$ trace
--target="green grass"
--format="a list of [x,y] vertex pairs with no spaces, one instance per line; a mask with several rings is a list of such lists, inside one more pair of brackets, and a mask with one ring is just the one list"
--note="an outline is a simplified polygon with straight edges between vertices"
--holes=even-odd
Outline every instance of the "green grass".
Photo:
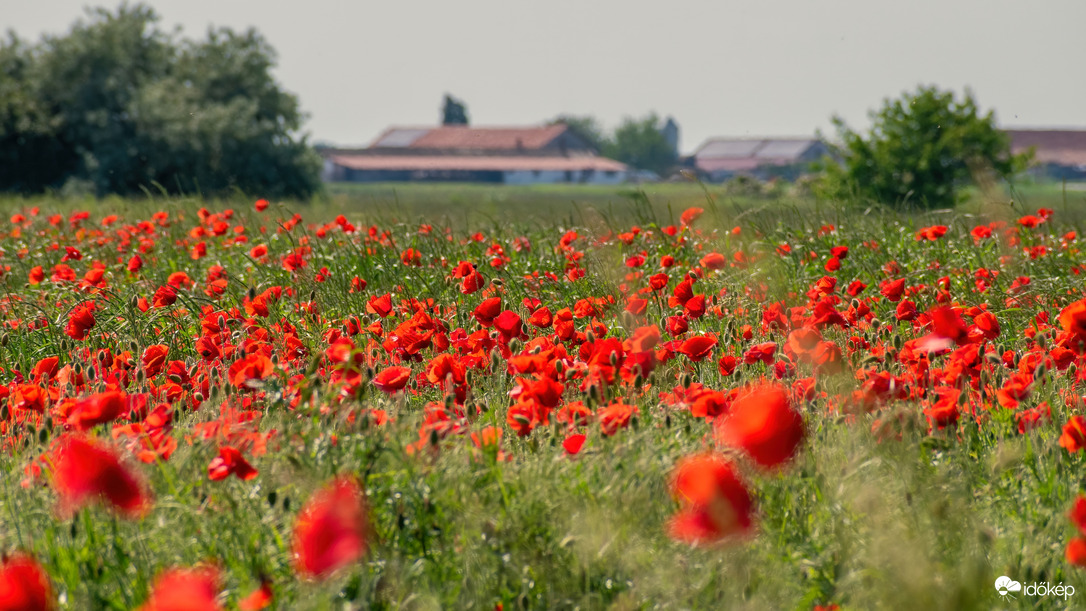
[[[137,361],[147,344],[166,343],[173,358],[198,367],[199,308],[242,308],[250,287],[291,289],[256,326],[267,331],[277,351],[291,323],[308,353],[302,359],[278,358],[277,372],[255,398],[260,432],[272,433],[266,454],[249,457],[260,473],[253,481],[208,481],[207,467],[218,445],[194,436],[195,425],[218,419],[224,402],[238,400],[238,390],[225,383],[194,410],[193,387],[173,407],[178,450],[169,460],[136,467],[148,479],[156,501],[143,519],[123,520],[101,507],[84,508],[69,520],[55,513],[56,494],[46,478],[24,482],[24,470],[64,429],[62,421],[4,428],[0,494],[0,550],[27,550],[44,565],[63,608],[136,608],[146,597],[155,575],[167,567],[213,561],[224,570],[223,599],[228,609],[266,577],[272,578],[277,609],[811,609],[817,603],[849,608],[986,609],[1001,604],[992,583],[1003,574],[1024,582],[1073,585],[1078,593],[1071,601],[1023,596],[1004,604],[1063,609],[1086,595],[1085,575],[1062,558],[1065,544],[1075,534],[1066,512],[1086,486],[1082,453],[1070,454],[1056,443],[1061,427],[1075,411],[1066,394],[1083,395],[1082,381],[1055,368],[1041,374],[1021,409],[1049,402],[1052,420],[1020,436],[1011,411],[993,405],[957,426],[932,432],[918,399],[891,402],[873,413],[846,413],[841,401],[858,386],[851,375],[818,376],[818,397],[801,405],[809,436],[794,462],[770,474],[744,467],[758,505],[758,533],[749,539],[698,549],[670,540],[665,524],[677,507],[667,484],[677,460],[712,446],[711,424],[664,404],[658,396],[686,381],[727,390],[774,374],[763,364],[743,365],[730,378],[718,372],[714,361],[723,354],[741,355],[752,342],[785,341],[785,333],[759,329],[766,301],[802,306],[831,246],[851,248],[837,276],[837,293],[846,309],[852,298],[841,292],[853,278],[871,285],[860,298],[873,298],[891,260],[909,285],[922,288],[912,297],[922,311],[934,306],[938,278],[948,276],[952,295],[965,306],[988,304],[1003,333],[986,348],[1022,355],[1039,347],[1026,333],[1041,310],[1058,329],[1040,329],[1046,347],[1058,334],[1059,307],[1084,295],[1071,267],[1086,262],[1077,249],[1060,248],[1059,237],[1086,220],[1081,194],[1047,186],[1019,190],[1014,205],[981,196],[956,211],[918,215],[794,198],[735,197],[718,186],[646,185],[640,193],[613,188],[333,185],[326,200],[275,205],[264,215],[252,212],[251,201],[205,202],[193,199],[100,202],[33,199],[4,201],[9,213],[39,205],[43,214],[17,237],[5,225],[3,318],[11,322],[0,340],[0,382],[28,371],[40,357],[60,356],[62,366],[93,362],[78,350],[130,350]],[[546,424],[520,439],[506,423],[513,378],[488,358],[472,371],[471,400],[484,409],[464,421],[465,434],[491,425],[503,428],[502,449],[510,460],[475,453],[469,435],[420,436],[424,404],[447,400],[440,388],[425,386],[392,398],[367,385],[356,395],[339,399],[323,359],[328,329],[342,329],[344,319],[359,316],[364,327],[378,318],[365,312],[370,296],[414,297],[453,307],[442,319],[452,329],[476,330],[471,314],[481,295],[462,295],[447,277],[459,260],[475,262],[488,280],[500,280],[504,306],[527,316],[522,299],[535,296],[556,311],[580,299],[620,294],[625,258],[644,250],[651,256],[646,275],[669,253],[680,261],[666,293],[699,258],[714,249],[730,257],[740,249],[756,261],[749,267],[730,267],[708,274],[695,288],[728,310],[691,321],[690,334],[719,333],[712,361],[692,363],[680,356],[659,367],[645,388],[610,388],[640,410],[632,426],[608,437],[595,422],[578,457],[562,452],[565,426]],[[291,527],[300,507],[316,488],[337,474],[354,474],[364,482],[374,538],[365,559],[318,583],[298,579],[292,570]],[[85,258],[68,262],[81,276],[95,260],[108,265],[109,291],[96,295],[51,282],[27,286],[28,270],[42,264],[48,272],[73,245]],[[871,299],[872,309],[882,324],[822,331],[843,350],[853,335],[888,348],[928,332],[894,320],[894,304]],[[1019,246],[993,240],[973,245],[973,226],[1051,207],[1058,211],[1050,223],[1021,234]],[[554,247],[566,229],[577,229],[588,275],[574,282],[545,283],[538,291],[524,283],[533,271],[553,271],[561,278],[567,261]],[[154,228],[141,277],[129,277],[123,265],[136,246],[122,247],[119,230],[165,210],[171,224]],[[219,238],[191,238],[199,207],[237,210],[229,224],[243,226],[251,242],[225,247]],[[186,271],[197,287],[172,306],[143,313],[131,305],[137,297],[150,297],[172,271]],[[631,321],[618,304],[599,319],[612,337],[625,338],[635,326],[657,324],[675,312],[652,301],[643,319]],[[93,335],[74,342],[62,332],[72,304],[93,297],[102,306]],[[372,224],[391,235],[391,244],[333,233],[316,237],[339,213],[363,230]],[[659,238],[692,204],[707,209],[685,244]],[[905,363],[846,351],[847,369],[874,368],[903,376]],[[227,269],[230,287],[215,301],[201,293],[209,267]],[[1043,301],[1028,308],[1006,303],[1010,284],[1021,275],[1033,279],[1026,293]],[[53,229],[44,217],[56,211],[93,211],[81,235],[66,222]],[[308,266],[297,275],[283,269],[277,259],[308,239]],[[391,364],[376,338],[359,349],[378,371]],[[998,388],[1011,370],[986,361],[981,388]],[[945,223],[950,231],[938,242],[917,242],[919,227]],[[315,225],[276,234],[277,223],[296,212]],[[973,270],[998,270],[987,293],[975,292]],[[146,393],[167,380],[131,377],[126,390]],[[423,251],[422,268],[404,267],[399,256],[407,246]],[[608,236],[636,225],[645,230],[629,247]],[[365,409],[385,409],[391,422],[379,427],[358,416]],[[268,265],[250,259],[248,249],[267,243],[273,259]],[[56,389],[63,397],[100,390],[101,382]],[[94,228],[106,213],[119,212],[123,220],[100,234]],[[493,269],[487,249],[502,246],[510,261]],[[1032,244],[1054,249],[1045,258],[1031,259],[1021,249]],[[571,379],[564,400],[592,401]],[[897,423],[896,434],[878,438],[875,421]],[[307,398],[294,410],[285,391],[299,388]],[[349,293],[351,277],[365,277],[366,291]],[[190,256],[194,242],[207,241],[209,256]],[[531,251],[514,251],[513,238],[528,237]],[[238,322],[229,322],[239,345],[248,335]],[[26,323],[43,316],[50,326],[30,331]],[[408,365],[420,373],[436,352]],[[777,258],[778,244],[791,244],[793,256]],[[756,337],[743,341],[740,326],[751,324]],[[795,378],[811,376],[810,365],[798,364]],[[314,272],[327,266],[332,278],[321,283]],[[410,454],[407,446],[424,440],[422,453]],[[109,438],[111,425],[99,425],[97,437]],[[385,333],[406,317],[384,322]]]

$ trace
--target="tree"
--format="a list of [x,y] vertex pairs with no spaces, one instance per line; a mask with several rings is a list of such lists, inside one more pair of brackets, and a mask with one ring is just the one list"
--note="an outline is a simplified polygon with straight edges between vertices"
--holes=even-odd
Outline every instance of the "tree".
[[957,203],[963,187],[976,173],[990,171],[1002,178],[1009,178],[1026,167],[1028,155],[1011,156],[1008,137],[996,128],[994,114],[990,112],[981,117],[972,94],[967,91],[962,101],[957,101],[953,92],[944,92],[932,87],[919,87],[915,93],[907,94],[896,100],[887,100],[880,111],[872,114],[873,125],[867,139],[850,129],[840,117],[833,118],[840,142],[832,147],[834,154],[842,163],[826,163],[822,184],[822,193],[839,197],[853,195],[884,204],[928,208],[950,207]]
[[609,138],[595,117],[589,116],[559,115],[547,124],[551,125],[564,124],[573,133],[589,144],[598,151],[602,152],[609,142]]
[[0,48],[0,131],[0,160],[17,159],[17,167],[40,165],[51,169],[13,176],[14,171],[0,170],[0,190],[30,192],[57,187],[69,180],[89,185],[95,193],[135,193],[155,185],[172,192],[222,193],[237,189],[267,196],[307,196],[319,188],[319,159],[299,133],[302,117],[296,97],[283,91],[269,74],[276,58],[273,50],[255,30],[240,35],[228,30],[212,30],[205,41],[177,40],[156,28],[158,17],[150,7],[122,5],[115,14],[102,9],[92,10],[64,36],[46,38],[31,47],[13,39]]
[[448,94],[444,97],[442,125],[462,125],[467,126],[469,123],[466,107],[464,103]]
[[677,156],[660,129],[659,119],[655,113],[651,113],[640,120],[629,118],[625,119],[615,132],[613,137],[604,147],[603,152],[604,156],[612,158],[639,169],[652,171],[662,176],[675,167]]

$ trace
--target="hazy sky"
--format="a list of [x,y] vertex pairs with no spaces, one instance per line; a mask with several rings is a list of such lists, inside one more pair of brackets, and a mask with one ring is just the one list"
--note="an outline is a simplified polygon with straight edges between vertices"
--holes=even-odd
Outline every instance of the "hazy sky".
[[[279,52],[278,80],[297,95],[309,117],[306,127],[313,139],[344,145],[368,143],[388,125],[436,125],[444,92],[464,100],[474,126],[538,124],[561,113],[594,114],[608,127],[651,111],[675,117],[682,130],[681,149],[689,153],[709,136],[802,135],[829,128],[829,117],[836,112],[854,126],[866,126],[868,111],[922,82],[960,91],[970,86],[983,109],[994,109],[1003,126],[1086,128],[1086,0],[896,0],[722,0],[714,1],[580,0],[330,1],[154,0],[164,28],[181,26],[185,36],[202,38],[209,25],[259,29]],[[90,3],[84,0],[0,0],[0,25],[34,41],[44,33],[64,33]]]

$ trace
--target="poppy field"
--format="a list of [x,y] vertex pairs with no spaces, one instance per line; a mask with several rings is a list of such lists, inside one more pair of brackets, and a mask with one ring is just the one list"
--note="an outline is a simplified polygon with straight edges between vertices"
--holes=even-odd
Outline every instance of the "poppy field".
[[[645,208],[595,222],[501,218],[477,227],[278,203],[175,200],[92,210],[53,200],[9,200],[0,231],[0,467],[0,609],[491,609],[704,608],[801,609],[1073,607],[1086,590],[1086,471],[1086,300],[1082,218],[1072,212],[1012,204],[955,214],[799,209],[773,214],[727,214],[708,195],[704,204],[662,215]],[[1003,576],[1063,594],[1004,597],[993,584]]]

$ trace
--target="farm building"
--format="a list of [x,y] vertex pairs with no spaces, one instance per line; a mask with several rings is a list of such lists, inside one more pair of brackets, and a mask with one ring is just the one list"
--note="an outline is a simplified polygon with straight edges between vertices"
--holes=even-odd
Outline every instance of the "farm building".
[[323,149],[325,181],[377,182],[382,181],[461,181],[518,184],[564,183],[617,184],[625,181],[630,173],[627,166],[617,161],[601,157],[595,149],[563,124],[542,127],[514,128],[480,128],[464,126],[445,126],[430,128],[390,128],[365,149]]
[[830,152],[824,143],[815,138],[713,138],[704,143],[689,160],[690,166],[711,181],[719,182],[741,174],[763,179],[778,177],[793,179],[806,172],[811,163],[817,161]]
[[1012,153],[1021,153],[1033,148],[1034,156],[1034,166],[1031,171],[1037,176],[1062,180],[1086,180],[1086,130],[1004,130],[1010,136]]

